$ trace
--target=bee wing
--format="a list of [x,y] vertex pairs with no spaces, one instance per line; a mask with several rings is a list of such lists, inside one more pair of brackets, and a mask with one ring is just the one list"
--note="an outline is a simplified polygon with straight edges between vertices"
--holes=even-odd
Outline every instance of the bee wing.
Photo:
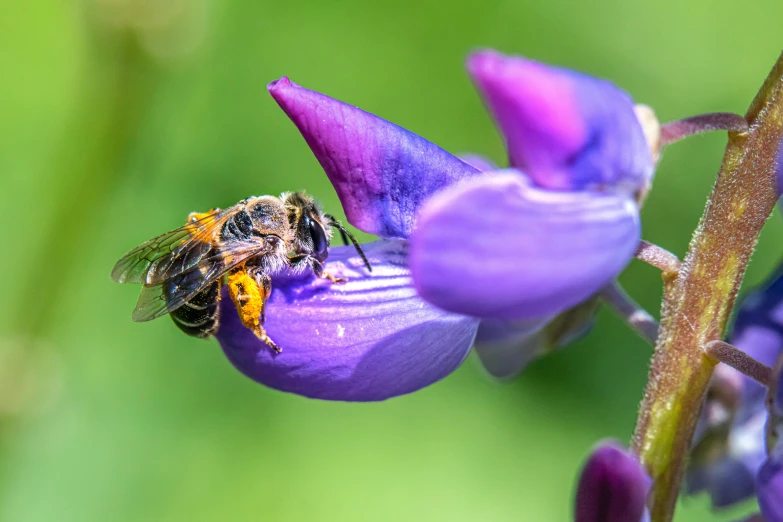
[[163,284],[158,284],[150,286],[143,287],[132,316],[133,321],[138,322],[143,322],[152,320],[168,313],[174,310],[168,306],[164,293]]
[[212,248],[214,236],[228,219],[239,209],[238,205],[223,210],[217,210],[181,227],[152,239],[135,248],[118,261],[112,270],[111,277],[115,282],[155,285],[175,275],[183,273],[193,268],[207,256]]
[[263,242],[239,242],[221,247],[221,252],[203,259],[194,267],[184,272],[176,274],[177,283],[166,288],[166,281],[150,285],[145,285],[142,290],[132,317],[135,322],[143,322],[158,318],[177,309],[192,299],[199,292],[218,280],[229,271],[254,256],[263,255],[268,249]]

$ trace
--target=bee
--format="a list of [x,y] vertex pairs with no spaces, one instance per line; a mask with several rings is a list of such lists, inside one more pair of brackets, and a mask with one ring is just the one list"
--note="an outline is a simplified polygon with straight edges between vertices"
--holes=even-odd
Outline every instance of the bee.
[[144,322],[169,314],[176,325],[188,335],[206,339],[214,335],[219,329],[218,308],[222,286],[226,285],[242,323],[278,354],[281,350],[269,337],[263,327],[265,303],[272,291],[272,276],[286,268],[299,272],[309,269],[318,277],[340,283],[346,281],[329,275],[324,269],[334,228],[339,231],[345,244],[352,243],[370,272],[372,268],[355,237],[331,215],[324,213],[314,199],[303,192],[293,192],[276,197],[268,195],[248,198],[227,209],[214,209],[204,213],[190,213],[185,225],[141,244],[119,260],[112,270],[111,277],[115,282],[143,284],[142,290],[132,317],[134,321]]

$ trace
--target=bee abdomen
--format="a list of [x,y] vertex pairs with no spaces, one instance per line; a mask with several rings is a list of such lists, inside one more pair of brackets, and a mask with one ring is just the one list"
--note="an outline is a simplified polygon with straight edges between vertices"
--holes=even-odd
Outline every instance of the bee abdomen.
[[200,338],[207,338],[215,334],[218,328],[218,307],[219,283],[215,282],[197,294],[188,302],[170,313],[172,319],[178,328],[188,335]]

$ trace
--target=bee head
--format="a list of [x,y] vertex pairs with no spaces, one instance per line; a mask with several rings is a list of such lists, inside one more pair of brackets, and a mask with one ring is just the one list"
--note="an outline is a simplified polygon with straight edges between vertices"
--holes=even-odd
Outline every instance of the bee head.
[[287,211],[290,227],[294,234],[293,246],[295,255],[308,255],[323,263],[328,256],[328,250],[332,235],[330,220],[323,212],[315,200],[303,192],[288,193],[282,196]]

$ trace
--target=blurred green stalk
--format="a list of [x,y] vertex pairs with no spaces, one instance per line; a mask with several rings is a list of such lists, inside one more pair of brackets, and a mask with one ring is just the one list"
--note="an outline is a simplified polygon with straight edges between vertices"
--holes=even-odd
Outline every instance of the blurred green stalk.
[[53,216],[41,233],[36,251],[29,254],[29,266],[21,275],[26,279],[17,297],[10,339],[2,349],[0,374],[4,380],[0,405],[11,405],[0,409],[0,463],[17,423],[41,401],[45,401],[52,388],[52,360],[56,358],[56,338],[50,330],[62,304],[68,277],[92,250],[88,247],[101,239],[90,236],[91,222],[107,209],[105,200],[122,176],[133,138],[138,132],[140,116],[144,111],[151,83],[145,84],[153,63],[138,45],[136,33],[129,28],[111,29],[89,22],[84,24],[87,32],[87,53],[73,110],[52,168],[56,170],[49,188],[56,196]]
[[50,322],[62,300],[66,274],[82,262],[89,249],[83,248],[101,239],[89,236],[89,223],[107,208],[104,201],[122,175],[131,141],[138,130],[139,117],[145,105],[145,92],[142,80],[151,63],[138,45],[135,35],[131,30],[111,31],[91,26],[89,57],[82,79],[82,84],[58,157],[52,166],[58,171],[50,188],[57,197],[52,219],[42,233],[37,252],[30,256],[30,267],[24,274],[27,279],[17,300],[15,327],[16,333],[24,337],[39,338],[47,336]]

